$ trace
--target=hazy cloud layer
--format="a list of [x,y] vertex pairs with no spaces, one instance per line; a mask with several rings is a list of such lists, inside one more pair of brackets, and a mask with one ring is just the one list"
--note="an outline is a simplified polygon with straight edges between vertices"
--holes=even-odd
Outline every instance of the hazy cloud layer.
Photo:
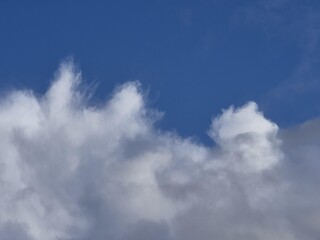
[[295,239],[314,240],[320,238],[320,194],[319,190],[320,120],[314,120],[292,129],[279,130],[276,124],[265,118],[252,101],[239,109],[230,108],[223,111],[221,115],[213,119],[208,133],[216,143],[211,148],[155,128],[153,124],[161,114],[147,108],[138,82],[127,83],[118,88],[106,103],[98,107],[88,105],[86,97],[79,88],[80,76],[69,62],[62,65],[53,84],[45,95],[39,98],[30,91],[15,91],[0,99],[0,239],[21,240],[86,240],[91,239],[102,240],[159,240],[229,239],[246,240]]

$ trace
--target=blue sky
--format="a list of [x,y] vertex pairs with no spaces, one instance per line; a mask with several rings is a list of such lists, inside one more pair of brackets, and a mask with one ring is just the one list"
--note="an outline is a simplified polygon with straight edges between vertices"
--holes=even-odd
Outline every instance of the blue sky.
[[148,94],[150,106],[166,113],[160,124],[162,129],[176,130],[183,136],[196,136],[202,141],[208,141],[207,131],[212,117],[220,113],[221,108],[226,108],[231,105],[240,106],[251,100],[256,101],[265,115],[284,128],[320,115],[319,103],[320,97],[319,67],[320,10],[319,1],[290,1],[282,0],[262,1],[208,0],[192,1],[143,1],[135,1],[36,1],[0,1],[0,88],[4,91],[11,89],[33,89],[38,95],[46,91],[60,62],[71,55],[88,83],[98,84],[93,101],[106,100],[116,85],[132,80],[139,80]]
[[[268,240],[272,239],[309,240],[320,239],[320,193],[319,189],[320,149],[320,67],[320,0],[210,0],[72,1],[14,1],[0,0],[0,240],[135,240],[210,240],[214,239],[235,240]],[[163,120],[157,122],[157,113],[154,109],[164,112]]]

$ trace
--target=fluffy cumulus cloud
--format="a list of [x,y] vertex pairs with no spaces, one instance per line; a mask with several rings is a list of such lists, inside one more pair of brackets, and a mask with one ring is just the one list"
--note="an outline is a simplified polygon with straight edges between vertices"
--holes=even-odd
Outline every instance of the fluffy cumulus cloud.
[[60,68],[52,85],[44,96],[38,97],[30,91],[13,91],[0,99],[0,239],[23,240],[142,240],[210,240],[214,239],[263,240],[277,239],[292,240],[314,240],[320,238],[320,193],[319,188],[320,120],[313,120],[291,129],[279,130],[277,125],[264,117],[253,101],[237,109],[231,107],[212,120],[208,133],[216,144],[208,147],[187,138],[181,138],[176,134],[159,130],[153,125],[159,118],[159,113],[146,107],[146,100],[137,82],[129,82],[117,88],[110,99],[100,106],[91,106],[80,86],[81,77],[70,63],[65,63]]

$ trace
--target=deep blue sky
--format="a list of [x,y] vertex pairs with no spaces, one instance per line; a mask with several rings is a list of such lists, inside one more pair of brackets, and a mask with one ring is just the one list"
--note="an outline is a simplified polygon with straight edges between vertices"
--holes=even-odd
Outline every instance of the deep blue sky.
[[166,113],[160,125],[164,129],[175,130],[184,136],[196,136],[202,141],[208,141],[206,134],[211,118],[230,105],[240,106],[250,100],[256,101],[267,116],[284,128],[319,115],[320,85],[319,77],[320,1],[273,0],[261,1],[214,0],[172,1],[155,0],[101,1],[10,1],[1,0],[0,5],[0,84],[1,90],[33,88],[39,95],[46,90],[59,63],[69,56],[73,56],[86,81],[90,83],[98,83],[95,100],[105,99],[115,86],[129,80],[140,80],[149,94],[150,105]]

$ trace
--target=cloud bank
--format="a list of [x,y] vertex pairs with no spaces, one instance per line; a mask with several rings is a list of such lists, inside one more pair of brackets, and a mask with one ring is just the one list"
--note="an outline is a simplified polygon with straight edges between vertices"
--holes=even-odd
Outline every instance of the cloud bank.
[[176,134],[159,130],[154,125],[160,114],[146,106],[146,100],[137,82],[129,82],[117,88],[110,99],[100,106],[91,106],[80,86],[81,78],[71,63],[64,63],[60,68],[52,85],[44,96],[37,97],[30,91],[13,91],[0,99],[0,239],[21,240],[135,240],[160,240],[229,239],[246,240],[295,239],[314,240],[320,238],[320,193],[319,188],[320,120],[313,120],[291,129],[279,130],[277,125],[264,117],[253,101],[237,109],[230,107],[214,118],[208,132],[215,144],[211,147],[205,146],[190,139],[180,137]]

